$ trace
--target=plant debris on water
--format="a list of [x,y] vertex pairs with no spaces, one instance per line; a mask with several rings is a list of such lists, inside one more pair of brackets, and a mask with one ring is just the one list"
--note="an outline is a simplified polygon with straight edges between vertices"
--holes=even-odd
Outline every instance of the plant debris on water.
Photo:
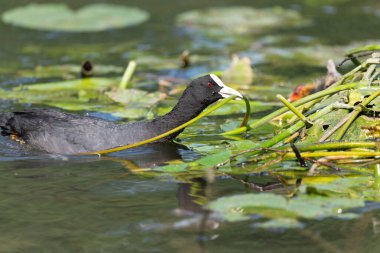
[[[273,124],[278,129],[273,137],[260,142],[248,140],[230,140],[208,149],[203,148],[199,149],[205,156],[197,160],[182,164],[174,164],[152,169],[155,171],[169,171],[178,173],[178,178],[186,178],[184,171],[203,171],[211,168],[217,175],[229,176],[253,189],[264,191],[265,187],[238,176],[249,173],[270,172],[287,189],[288,197],[282,197],[272,193],[264,195],[253,194],[224,197],[210,203],[210,208],[229,221],[235,221],[249,219],[251,214],[257,214],[272,221],[256,224],[265,227],[300,226],[298,218],[318,218],[327,217],[352,218],[356,216],[350,209],[364,206],[364,200],[380,201],[377,159],[380,155],[377,142],[380,126],[378,106],[380,102],[379,92],[380,78],[380,54],[375,52],[370,55],[354,68],[324,90],[305,97],[293,103],[296,111],[304,117],[296,116],[287,106],[257,120],[252,121],[248,127],[238,128],[223,134],[231,136],[249,131],[254,135],[257,129],[268,124]],[[355,49],[348,54],[351,60],[356,63],[355,54],[364,51],[379,50],[376,46]],[[297,185],[293,180],[298,177]]]

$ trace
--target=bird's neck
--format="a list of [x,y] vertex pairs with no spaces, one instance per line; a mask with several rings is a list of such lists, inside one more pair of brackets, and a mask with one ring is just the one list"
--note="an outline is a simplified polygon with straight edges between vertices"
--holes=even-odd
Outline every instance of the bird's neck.
[[[162,116],[158,117],[152,121],[152,124],[156,126],[160,126],[161,134],[175,128],[183,124],[199,115],[208,105],[195,100],[184,99],[184,97],[181,97],[176,106],[168,113]],[[182,130],[172,136],[177,136]]]

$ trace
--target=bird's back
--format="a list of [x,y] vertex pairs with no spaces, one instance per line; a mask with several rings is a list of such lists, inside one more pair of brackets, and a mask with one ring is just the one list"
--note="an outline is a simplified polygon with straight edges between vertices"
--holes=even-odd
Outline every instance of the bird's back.
[[138,127],[135,123],[121,125],[112,122],[89,116],[83,116],[52,110],[33,109],[33,110],[9,113],[0,113],[0,126],[2,135],[8,135],[34,147],[52,153],[57,153],[68,154],[106,149],[135,142],[134,138],[136,129],[141,132],[142,126]]

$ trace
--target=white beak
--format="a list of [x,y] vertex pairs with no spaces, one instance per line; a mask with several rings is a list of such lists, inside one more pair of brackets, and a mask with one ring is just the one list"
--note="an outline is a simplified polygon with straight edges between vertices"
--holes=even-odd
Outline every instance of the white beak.
[[243,98],[242,94],[237,91],[236,90],[224,85],[224,87],[218,92],[223,98],[227,98],[234,95],[237,96],[236,100],[241,100]]
[[212,74],[210,74],[211,78],[221,87],[223,88],[218,92],[223,98],[227,98],[234,95],[237,96],[236,100],[240,100],[243,98],[242,94],[237,91],[236,90],[229,87],[224,84],[216,75]]

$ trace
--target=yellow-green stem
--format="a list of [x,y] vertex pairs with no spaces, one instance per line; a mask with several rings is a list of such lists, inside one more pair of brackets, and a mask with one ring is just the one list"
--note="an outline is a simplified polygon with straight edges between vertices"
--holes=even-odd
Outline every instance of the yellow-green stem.
[[314,124],[309,120],[295,107],[286,99],[281,95],[279,93],[276,97],[291,111],[304,123],[307,128],[311,127]]
[[133,61],[130,61],[124,73],[121,81],[119,87],[122,89],[126,89],[135,71],[137,65],[135,61],[131,60]]
[[[355,157],[376,157],[380,156],[380,152],[364,151],[342,151],[338,152],[324,151],[321,151],[317,152],[301,152],[301,157],[305,158],[306,157],[333,157],[331,156],[338,157],[346,157],[344,158],[350,157],[354,158]],[[287,158],[293,157],[297,156],[293,153],[289,153],[284,156]]]
[[[360,148],[369,148],[373,149],[377,147],[375,142],[328,142],[326,143],[320,143],[304,144],[302,143],[296,144],[297,149],[302,152],[306,151],[327,150],[345,149]],[[291,150],[288,146],[286,147],[279,148],[282,149],[288,149],[290,152]]]
[[210,108],[196,117],[189,121],[169,131],[149,139],[145,140],[135,143],[123,146],[113,148],[109,149],[90,152],[87,152],[79,153],[79,155],[102,155],[106,154],[120,151],[140,146],[150,143],[154,142],[165,137],[178,131],[183,129],[189,125],[204,117],[217,109],[235,98],[236,98],[236,96],[232,96],[228,98],[221,101]]
[[245,116],[240,126],[241,127],[247,127],[249,128],[249,126],[247,126],[248,122],[250,118],[250,116],[251,110],[249,101],[247,97],[243,96],[243,99],[245,103],[246,107],[246,111]]

